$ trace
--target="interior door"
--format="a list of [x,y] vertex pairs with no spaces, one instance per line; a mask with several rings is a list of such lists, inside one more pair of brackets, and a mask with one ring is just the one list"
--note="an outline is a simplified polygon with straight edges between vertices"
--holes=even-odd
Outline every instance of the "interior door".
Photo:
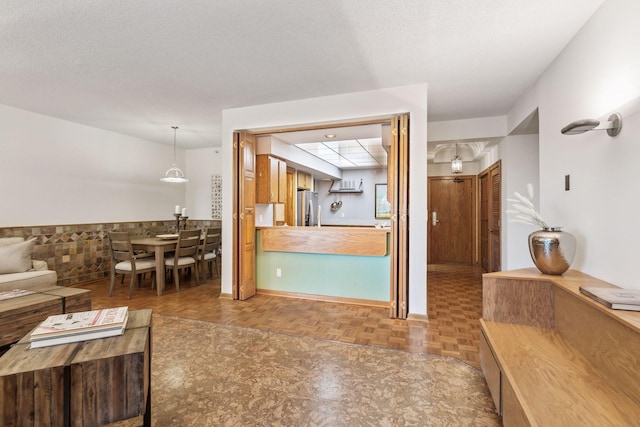
[[480,253],[481,265],[486,272],[490,272],[501,271],[501,162],[498,161],[479,174],[480,218]]
[[490,272],[489,229],[490,196],[490,176],[488,172],[486,172],[479,175],[479,197],[480,201],[479,206],[479,212],[480,260],[483,271]]
[[490,272],[501,271],[501,164],[498,162],[491,167],[489,174],[490,176],[490,209],[489,234]]
[[255,154],[256,136],[246,132],[234,133],[234,154],[237,160],[238,179],[236,199],[238,207],[234,213],[234,230],[237,234],[237,255],[234,261],[234,271],[236,278],[234,282],[234,299],[245,300],[256,294],[255,253],[255,191],[256,161]]
[[428,263],[452,263],[473,264],[475,257],[475,225],[474,217],[475,195],[475,176],[461,176],[457,177],[428,177],[429,232]]
[[387,160],[387,198],[391,205],[390,256],[390,317],[406,319],[408,312],[408,270],[409,254],[408,203],[409,185],[408,176],[409,154],[409,119],[408,115],[393,117],[390,129],[391,134]]

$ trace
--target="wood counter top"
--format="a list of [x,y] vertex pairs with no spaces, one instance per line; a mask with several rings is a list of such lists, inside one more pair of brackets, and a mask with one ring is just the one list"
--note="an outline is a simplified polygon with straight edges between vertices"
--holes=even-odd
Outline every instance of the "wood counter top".
[[340,227],[329,226],[323,227],[256,227],[262,234],[262,251],[296,252],[301,253],[372,256],[384,256],[388,254],[387,239],[390,228],[361,227]]
[[[575,296],[606,316],[615,320],[640,333],[640,312],[635,311],[613,310],[581,293],[580,286],[593,287],[607,287],[618,288],[618,286],[591,276],[576,270],[569,270],[562,275],[547,275],[534,268],[528,268],[503,272],[485,273],[482,277],[489,283],[494,284],[498,282],[508,287],[515,283],[515,287],[531,286],[534,293],[536,289],[540,290],[540,283],[547,283],[551,286]],[[485,293],[485,308],[483,316],[487,320],[502,320],[495,319],[485,310],[491,310],[494,305],[491,301],[495,296],[490,294],[489,288]],[[545,309],[551,310],[550,306],[542,307],[538,305],[530,308],[542,316]],[[504,300],[497,305],[511,302]],[[521,309],[519,316],[524,312]],[[504,299],[506,294],[502,294]],[[534,324],[526,322],[524,324]],[[532,293],[527,298],[531,297]]]
[[561,276],[543,274],[533,268],[483,274],[483,317],[480,321],[481,329],[480,362],[505,427],[520,426],[635,426],[640,416],[640,377],[637,369],[640,350],[640,312],[613,310],[580,293],[579,286],[617,287],[612,284],[575,270],[569,270]]

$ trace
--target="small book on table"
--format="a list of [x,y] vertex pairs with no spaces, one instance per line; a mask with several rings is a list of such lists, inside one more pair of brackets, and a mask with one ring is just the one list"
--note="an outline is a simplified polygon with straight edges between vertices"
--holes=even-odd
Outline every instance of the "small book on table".
[[627,289],[608,287],[584,287],[580,286],[580,292],[587,296],[612,309],[623,310],[640,311],[640,289]]

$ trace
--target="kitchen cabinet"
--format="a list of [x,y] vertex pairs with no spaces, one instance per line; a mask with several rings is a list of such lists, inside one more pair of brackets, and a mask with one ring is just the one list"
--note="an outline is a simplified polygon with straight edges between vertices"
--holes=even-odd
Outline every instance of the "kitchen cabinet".
[[273,203],[286,203],[286,163],[285,161],[269,155],[256,155],[256,162],[257,175],[256,184],[256,203],[270,204]]
[[305,173],[306,172],[297,171],[297,188],[301,190],[312,190],[312,178],[311,174]]

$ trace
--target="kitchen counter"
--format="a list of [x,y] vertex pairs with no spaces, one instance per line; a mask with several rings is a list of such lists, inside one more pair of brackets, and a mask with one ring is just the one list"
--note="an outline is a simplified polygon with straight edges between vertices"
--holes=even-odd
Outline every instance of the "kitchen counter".
[[390,228],[360,227],[338,227],[334,226],[320,227],[296,227],[281,226],[277,227],[256,227],[261,233],[261,250],[266,251],[344,255],[375,256],[386,256],[388,252],[387,242]]
[[390,229],[377,229],[373,227],[304,227],[279,226],[275,227],[257,227],[256,240],[256,283],[258,292],[277,295],[337,302],[344,302],[386,307],[389,303],[390,257],[388,247]]

